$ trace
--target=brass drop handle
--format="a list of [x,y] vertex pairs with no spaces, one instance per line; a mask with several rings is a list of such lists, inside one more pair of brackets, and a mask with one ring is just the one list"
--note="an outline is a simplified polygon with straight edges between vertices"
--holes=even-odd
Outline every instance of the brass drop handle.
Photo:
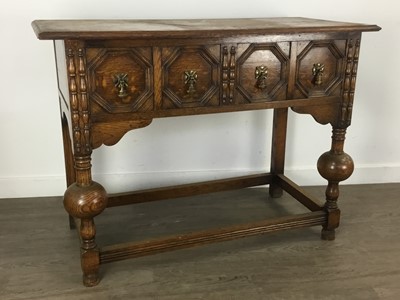
[[266,81],[268,73],[268,70],[266,66],[262,65],[255,67],[255,75],[256,83],[256,87],[262,90],[266,88]]
[[197,71],[191,70],[184,72],[184,81],[186,86],[188,86],[187,90],[187,94],[192,95],[197,92],[196,91],[195,84],[196,84],[198,76],[196,72]]
[[314,85],[318,86],[322,84],[323,83],[322,78],[324,72],[324,68],[325,68],[324,64],[318,63],[317,63],[313,65],[312,71],[313,77],[314,75],[313,81]]
[[113,81],[114,85],[118,90],[118,97],[123,98],[124,98],[127,96],[128,96],[127,90],[128,86],[128,74],[124,73],[120,73],[113,76]]

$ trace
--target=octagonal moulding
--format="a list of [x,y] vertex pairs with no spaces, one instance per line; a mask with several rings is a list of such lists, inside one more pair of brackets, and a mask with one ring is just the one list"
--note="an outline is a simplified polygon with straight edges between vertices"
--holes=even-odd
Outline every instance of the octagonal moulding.
[[[308,97],[317,97],[331,95],[336,90],[342,79],[341,77],[343,65],[343,60],[344,56],[335,43],[331,41],[311,41],[297,57],[296,76],[295,84],[298,91],[300,91],[303,96]],[[320,84],[315,84],[315,74],[313,74],[313,67],[318,64],[324,66],[324,70]],[[323,60],[319,59],[323,56]]]
[[[177,48],[172,51],[166,59],[163,65],[163,78],[164,84],[163,93],[173,104],[173,106],[178,108],[185,107],[198,107],[210,105],[217,105],[217,103],[212,103],[214,97],[217,101],[218,92],[219,72],[219,62],[209,50],[205,47],[188,47],[184,48]],[[195,75],[195,80],[188,81],[185,77],[188,73]]]
[[[111,113],[134,112],[140,110],[145,110],[152,109],[153,105],[153,86],[152,88],[153,77],[152,64],[147,58],[138,51],[134,49],[101,49],[92,60],[88,62],[89,85],[90,97],[94,101],[107,111]],[[121,86],[117,86],[116,81],[117,77],[124,78],[124,92],[122,95]]]
[[[238,74],[237,78],[237,89],[241,95],[245,98],[247,102],[252,102],[267,101],[284,98],[286,94],[286,90],[288,74],[288,64],[289,58],[281,49],[277,43],[269,43],[267,44],[251,44],[246,50],[238,59],[237,64],[237,70]],[[255,77],[255,71],[261,67],[266,70],[265,83],[261,89]]]

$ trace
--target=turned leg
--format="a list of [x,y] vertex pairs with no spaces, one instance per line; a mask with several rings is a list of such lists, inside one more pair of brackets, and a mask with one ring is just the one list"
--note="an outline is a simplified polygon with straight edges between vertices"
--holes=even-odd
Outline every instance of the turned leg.
[[[286,140],[287,120],[288,108],[283,108],[281,109],[274,109],[273,129],[272,138],[271,163],[271,167],[270,172],[273,174],[284,174],[285,150]],[[269,187],[269,192],[270,196],[274,198],[278,198],[282,196],[283,190],[276,182],[272,182]]]
[[98,272],[100,263],[99,250],[96,244],[95,239],[96,229],[95,231],[94,217],[101,213],[106,208],[107,202],[107,194],[104,188],[99,184],[91,180],[90,171],[90,156],[80,160],[75,157],[75,167],[77,171],[77,182],[69,186],[64,195],[64,206],[67,212],[72,216],[80,219],[80,225],[79,232],[81,239],[81,265],[83,273],[83,282],[85,286],[95,286],[99,281],[99,276]]
[[107,194],[104,188],[99,184],[93,181],[91,175],[91,163],[92,145],[90,107],[90,103],[87,92],[87,78],[85,45],[83,41],[71,40],[65,40],[65,51],[67,63],[68,86],[69,92],[69,108],[71,124],[68,124],[67,119],[64,114],[62,119],[65,156],[66,160],[66,170],[68,187],[64,195],[64,206],[69,215],[80,220],[79,232],[81,240],[81,265],[83,272],[83,282],[85,286],[95,286],[99,281],[99,277],[98,273],[100,262],[99,250],[96,244],[95,239],[96,231],[94,221],[94,217],[101,213],[107,207]]
[[332,143],[331,150],[322,154],[318,160],[317,167],[319,172],[322,177],[328,180],[328,185],[326,191],[326,200],[324,208],[328,215],[328,219],[322,230],[321,238],[325,240],[335,240],[335,229],[339,226],[340,216],[340,211],[337,204],[337,200],[339,196],[339,182],[345,180],[350,177],[354,169],[354,164],[352,158],[343,151],[346,129],[333,128],[332,134]]

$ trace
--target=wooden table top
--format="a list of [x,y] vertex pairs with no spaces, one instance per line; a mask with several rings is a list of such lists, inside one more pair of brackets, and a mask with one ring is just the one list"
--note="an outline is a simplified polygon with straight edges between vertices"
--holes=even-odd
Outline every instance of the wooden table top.
[[37,20],[32,22],[32,26],[36,34],[39,39],[87,39],[150,38],[154,37],[189,38],[195,35],[198,37],[222,37],[228,35],[276,34],[310,33],[344,31],[377,31],[381,29],[380,26],[355,23],[341,22],[304,18],[282,17],[284,18],[259,18],[225,19],[151,20],[115,20],[111,19],[103,20]]

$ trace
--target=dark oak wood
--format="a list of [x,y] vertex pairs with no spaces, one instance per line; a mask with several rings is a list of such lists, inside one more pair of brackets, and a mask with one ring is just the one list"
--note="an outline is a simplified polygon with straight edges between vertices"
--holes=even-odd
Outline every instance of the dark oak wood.
[[39,39],[101,39],[105,38],[116,39],[129,39],[153,37],[167,38],[180,37],[187,38],[198,37],[205,38],[212,36],[223,38],[231,35],[244,34],[248,35],[257,34],[273,34],[331,32],[374,31],[381,29],[375,25],[371,25],[302,18],[292,18],[288,18],[244,19],[212,19],[190,20],[44,20],[34,21],[32,25],[36,34]]
[[323,208],[323,204],[316,198],[309,194],[305,192],[305,190],[296,184],[288,178],[282,174],[278,174],[275,178],[275,180],[279,186],[280,187],[306,207],[311,211],[318,211],[322,209]]
[[[377,25],[371,25],[300,18],[272,18],[268,19],[159,20],[35,20],[32,25],[38,38],[54,40],[57,68],[59,96],[63,129],[67,183],[68,187],[64,196],[64,207],[76,221],[81,243],[81,261],[84,285],[93,286],[99,282],[98,270],[101,263],[273,231],[322,224],[322,239],[333,240],[340,220],[340,211],[338,207],[339,183],[350,176],[354,167],[351,157],[343,151],[346,128],[351,124],[361,37],[361,32],[381,30]],[[274,109],[274,114],[270,172],[241,177],[119,194],[109,196],[101,184],[94,182],[91,175],[91,155],[93,150],[103,145],[115,145],[128,131],[149,125],[154,118],[253,110]],[[97,245],[94,218],[111,207],[201,194],[268,184],[271,197],[280,197],[284,190],[312,212],[306,214],[205,231],[140,243],[115,245],[102,248]],[[311,114],[318,123],[331,125],[333,129],[331,150],[323,154],[318,161],[318,171],[328,182],[324,206],[284,175],[287,120],[289,108],[298,113]]]
[[186,248],[221,241],[225,241],[243,237],[267,233],[282,230],[306,227],[319,225],[323,225],[326,221],[326,214],[322,211],[316,211],[303,214],[284,217],[251,223],[212,230],[204,231],[167,238],[136,243],[122,244],[104,247],[101,249],[100,262],[104,263],[163,252],[173,250]]
[[[273,130],[272,142],[271,157],[271,173],[275,175],[282,174],[283,176],[284,170],[285,157],[286,137],[288,110],[287,107],[282,109],[274,109]],[[276,175],[275,178],[271,183],[269,188],[269,192],[270,196],[275,197],[280,197],[283,191],[280,185],[276,180]]]
[[[73,167],[73,162],[74,160],[73,153],[71,145],[71,138],[69,132],[69,128],[67,119],[65,115],[64,114],[61,118],[63,139],[64,151],[65,168],[66,180],[67,187],[68,187],[76,181],[75,172],[74,168]],[[69,217],[69,224],[71,229],[75,229],[75,223],[73,218],[70,214]]]
[[267,173],[264,174],[259,174],[218,180],[175,186],[138,191],[111,195],[108,202],[108,207],[139,203],[147,202],[170,199],[174,198],[191,196],[210,193],[256,186],[270,184],[274,175]]

